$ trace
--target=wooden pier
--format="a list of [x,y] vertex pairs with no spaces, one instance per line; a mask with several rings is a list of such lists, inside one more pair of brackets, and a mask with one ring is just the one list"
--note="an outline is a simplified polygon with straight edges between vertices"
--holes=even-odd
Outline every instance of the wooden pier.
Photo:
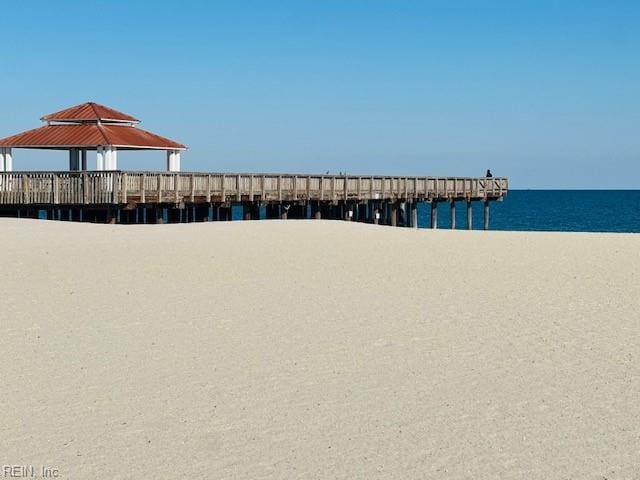
[[47,218],[114,223],[153,223],[187,221],[230,220],[231,205],[242,205],[244,219],[260,219],[261,207],[266,207],[266,218],[336,218],[374,223],[417,227],[417,204],[424,201],[431,204],[431,228],[437,228],[437,203],[448,202],[451,209],[451,227],[455,228],[456,203],[465,201],[467,210],[467,228],[471,228],[471,206],[474,201],[483,203],[484,228],[489,229],[489,202],[504,199],[508,189],[508,179],[499,177],[464,178],[331,175],[159,172],[119,171],[72,171],[46,172],[24,171],[20,172],[0,172],[0,216],[36,217],[46,212]]

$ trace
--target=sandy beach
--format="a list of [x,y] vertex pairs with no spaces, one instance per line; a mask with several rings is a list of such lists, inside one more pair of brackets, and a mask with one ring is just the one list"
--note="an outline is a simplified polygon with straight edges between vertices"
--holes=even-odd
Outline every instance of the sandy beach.
[[630,479],[640,477],[640,235],[614,234],[486,232],[412,230],[333,221],[275,221],[133,226],[0,219],[2,286],[0,317],[0,377],[3,383],[0,464],[54,467],[64,479],[191,478],[195,479],[324,478],[448,478]]

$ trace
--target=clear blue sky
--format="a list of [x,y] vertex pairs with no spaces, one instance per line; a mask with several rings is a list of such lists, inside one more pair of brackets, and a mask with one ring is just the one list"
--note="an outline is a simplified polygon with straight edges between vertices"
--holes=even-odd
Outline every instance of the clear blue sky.
[[[640,1],[407,1],[345,0],[113,2],[87,1],[4,2],[0,32],[0,137],[39,125],[40,115],[92,99],[142,118],[142,127],[186,143],[191,149],[182,157],[184,170],[334,172],[476,176],[490,167],[496,175],[508,175],[516,188],[640,188]],[[15,150],[15,169],[65,168],[64,154]],[[165,159],[159,153],[120,156],[120,168],[162,168]]]

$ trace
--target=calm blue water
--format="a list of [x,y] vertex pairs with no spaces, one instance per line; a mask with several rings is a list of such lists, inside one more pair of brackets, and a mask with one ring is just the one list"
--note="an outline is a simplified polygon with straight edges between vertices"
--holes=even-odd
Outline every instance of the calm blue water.
[[[592,190],[510,190],[504,202],[491,202],[490,219],[490,230],[547,231],[602,232],[640,232],[640,190],[618,190],[614,191]],[[441,203],[438,212],[439,228],[446,228],[450,226],[449,204]],[[466,203],[458,203],[456,210],[456,228],[466,228]],[[419,204],[418,219],[420,227],[430,225],[430,211],[427,205]],[[482,203],[474,203],[473,219],[474,229],[481,229],[483,224],[482,215]]]

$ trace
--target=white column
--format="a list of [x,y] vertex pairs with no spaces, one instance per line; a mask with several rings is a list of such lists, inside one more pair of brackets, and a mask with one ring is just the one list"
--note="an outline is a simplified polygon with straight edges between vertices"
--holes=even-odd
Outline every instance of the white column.
[[117,162],[117,151],[116,147],[111,147],[111,170],[116,170],[118,169]]
[[171,172],[175,171],[175,151],[171,150],[167,150],[167,171]]
[[181,171],[181,155],[180,151],[176,150],[174,153],[174,171],[179,172]]
[[109,146],[108,146],[104,148],[104,170],[111,170],[111,150]]
[[5,170],[5,147],[0,147],[0,172],[4,172]]
[[117,170],[117,151],[115,147],[111,146],[105,146],[104,149],[104,170]]
[[13,171],[12,164],[12,155],[11,148],[5,148],[4,159],[4,171],[9,172]]
[[98,146],[97,148],[96,155],[96,170],[98,171],[102,171],[105,169],[104,166],[104,150],[102,146]]
[[177,150],[166,150],[167,158],[167,171],[172,172],[180,172],[180,152]]

